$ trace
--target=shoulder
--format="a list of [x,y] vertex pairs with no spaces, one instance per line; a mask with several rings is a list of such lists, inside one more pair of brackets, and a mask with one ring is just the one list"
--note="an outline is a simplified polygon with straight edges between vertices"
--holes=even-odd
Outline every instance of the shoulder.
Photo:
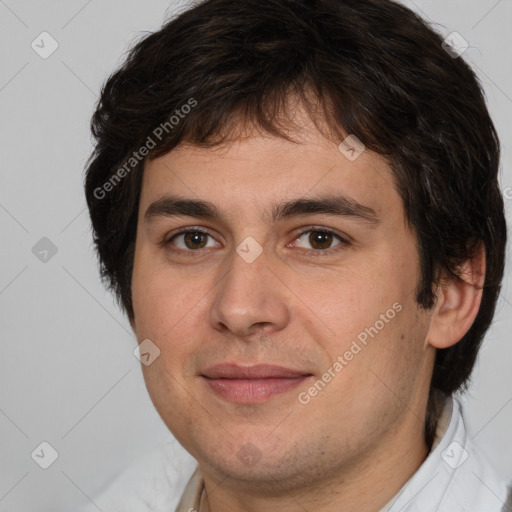
[[174,510],[189,479],[197,466],[197,462],[180,446],[176,440],[172,439],[158,445],[151,451],[135,460],[119,475],[112,481],[96,496],[91,496],[89,504],[82,508],[78,512],[97,512],[99,508],[104,512],[140,512],[146,510],[154,512],[168,512]]
[[461,403],[456,399],[449,396],[437,425],[436,440],[431,451],[421,466],[392,501],[386,510],[390,512],[512,512],[510,489],[504,477],[497,472],[468,434]]
[[472,440],[468,438],[463,448],[465,461],[461,466],[453,470],[453,477],[450,485],[447,489],[442,505],[456,511],[512,512],[511,490],[505,478],[499,474],[480,449]]
[[441,450],[437,454],[443,460],[442,469],[445,473],[448,484],[438,511],[449,510],[453,512],[479,511],[494,512],[512,512],[512,507],[508,510],[506,503],[509,498],[510,489],[504,476],[499,474],[481,450],[477,443],[472,440],[467,431],[462,404],[457,399],[453,398],[452,418],[450,422],[453,427],[452,435],[445,439]]

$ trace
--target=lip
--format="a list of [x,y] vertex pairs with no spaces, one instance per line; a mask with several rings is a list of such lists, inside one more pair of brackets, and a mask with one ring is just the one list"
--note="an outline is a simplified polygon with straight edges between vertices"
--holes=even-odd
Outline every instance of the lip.
[[229,379],[256,379],[279,378],[293,378],[312,374],[310,372],[287,368],[282,366],[267,364],[260,364],[249,366],[243,366],[233,363],[223,363],[210,367],[202,372],[202,376],[212,379],[218,379],[222,378]]
[[261,364],[243,367],[236,364],[224,363],[209,368],[201,374],[209,388],[222,398],[238,403],[262,403],[277,395],[290,391],[313,375],[305,371],[287,368],[275,365]]

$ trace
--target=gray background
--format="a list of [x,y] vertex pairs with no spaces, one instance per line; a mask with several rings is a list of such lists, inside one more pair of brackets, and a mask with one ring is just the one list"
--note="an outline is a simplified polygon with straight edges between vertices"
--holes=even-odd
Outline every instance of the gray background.
[[[84,164],[91,150],[89,123],[101,85],[109,73],[121,62],[123,53],[143,32],[156,30],[177,5],[168,1],[28,0],[0,0],[0,99],[2,136],[0,204],[1,248],[0,285],[1,330],[0,381],[0,508],[5,512],[73,511],[114,477],[129,463],[171,436],[154,409],[145,390],[140,364],[132,352],[136,345],[127,322],[99,281],[82,187]],[[511,0],[420,0],[404,2],[434,22],[443,35],[457,30],[471,45],[463,57],[473,64],[482,82],[503,144],[502,187],[506,194],[507,219],[512,219],[511,122],[512,117]],[[469,431],[501,472],[512,479],[512,383],[511,360],[512,296],[509,260],[506,279],[493,326],[486,338],[470,391],[465,400]],[[49,442],[60,454],[55,463],[44,471],[30,456],[43,440]],[[44,60],[30,46],[42,31],[48,31],[60,47]],[[42,237],[50,239],[58,251],[43,263],[31,250]]]

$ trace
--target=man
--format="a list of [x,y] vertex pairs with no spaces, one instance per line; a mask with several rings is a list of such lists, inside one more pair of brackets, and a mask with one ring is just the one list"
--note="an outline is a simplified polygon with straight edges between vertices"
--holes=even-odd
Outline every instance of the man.
[[[102,272],[127,314],[138,341],[148,393],[166,426],[198,464],[176,508],[178,512],[299,511],[511,511],[506,485],[467,438],[460,403],[451,395],[467,385],[482,339],[492,319],[503,276],[506,227],[498,182],[499,142],[473,71],[419,17],[399,4],[383,0],[205,0],[135,45],[123,66],[106,82],[92,125],[97,144],[87,168],[86,193]],[[158,484],[158,475],[123,501],[119,509],[128,510],[137,499],[137,510],[172,510],[182,489]]]

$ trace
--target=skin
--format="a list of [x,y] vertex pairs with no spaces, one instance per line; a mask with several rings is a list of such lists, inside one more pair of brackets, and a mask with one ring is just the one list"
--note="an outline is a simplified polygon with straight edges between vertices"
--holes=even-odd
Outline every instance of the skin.
[[[424,438],[425,410],[436,349],[456,343],[470,327],[479,308],[481,293],[470,282],[482,282],[486,270],[482,254],[467,263],[468,284],[445,281],[439,288],[437,306],[428,312],[417,307],[415,292],[420,273],[414,233],[407,226],[401,200],[393,185],[390,168],[383,158],[366,150],[354,161],[349,161],[335,143],[323,137],[302,111],[295,114],[302,128],[292,134],[297,143],[255,132],[250,137],[212,148],[183,145],[145,165],[141,194],[132,285],[134,312],[132,326],[139,342],[147,338],[160,348],[161,356],[143,370],[148,392],[160,416],[179,442],[197,459],[205,481],[206,494],[200,512],[339,510],[377,512],[400,490],[429,453]],[[200,375],[204,369],[221,362],[235,362],[244,366],[267,362],[312,373],[300,387],[259,404],[234,404],[213,393]],[[278,202],[333,193],[343,193],[374,210],[379,222],[375,226],[354,217],[310,213],[273,222],[265,214]],[[222,210],[223,220],[159,215],[146,220],[144,215],[151,204],[169,194],[209,201]],[[298,400],[348,349],[364,329],[374,325],[397,302],[402,308],[306,406]],[[250,235],[264,249],[261,255],[249,264],[235,250]],[[187,242],[184,236],[171,237],[181,228],[206,230],[211,235]],[[323,244],[315,241],[315,229],[330,229],[350,242],[342,244],[335,235]],[[260,460],[250,466],[236,454],[252,445]],[[187,252],[190,256],[171,253],[170,248]],[[324,247],[324,256],[312,254]]]

